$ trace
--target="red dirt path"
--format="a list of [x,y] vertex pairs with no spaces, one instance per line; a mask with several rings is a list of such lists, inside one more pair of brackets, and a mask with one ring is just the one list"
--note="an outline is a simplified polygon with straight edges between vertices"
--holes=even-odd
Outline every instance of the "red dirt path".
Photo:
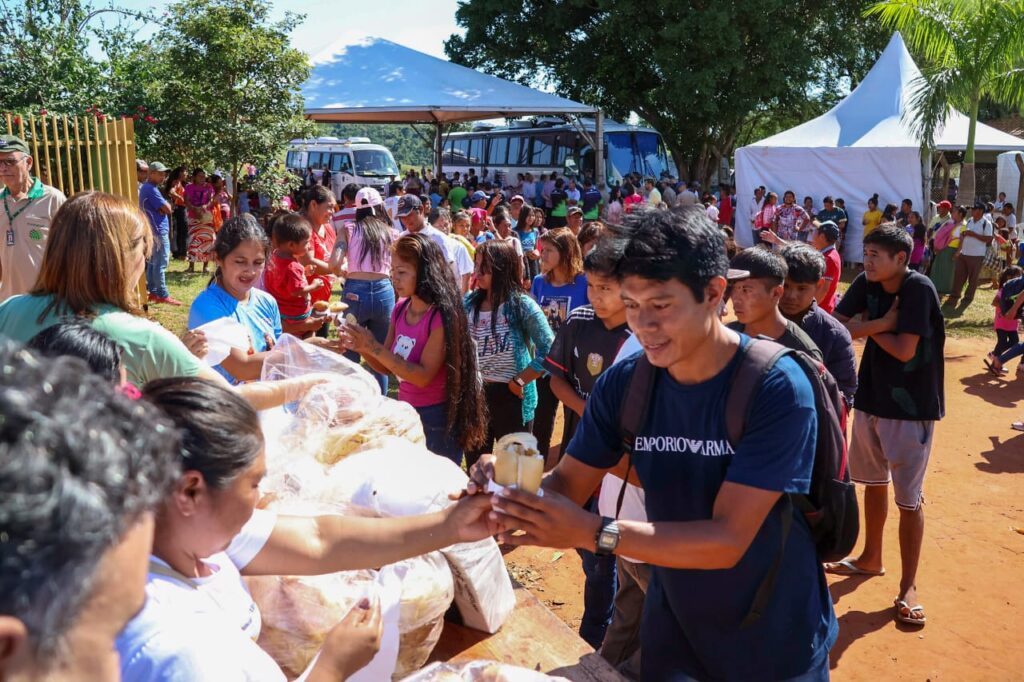
[[[1024,380],[997,380],[985,373],[981,360],[993,344],[987,339],[950,339],[946,345],[946,418],[939,423],[925,487],[926,533],[917,587],[929,621],[922,630],[896,624],[892,604],[900,581],[896,507],[891,504],[884,554],[887,576],[872,579],[828,577],[841,632],[832,653],[832,680],[995,681],[1024,680],[1024,585],[1024,434],[1009,429],[1010,422],[1024,418]],[[513,573],[572,628],[578,627],[582,606],[582,574],[576,552],[518,547],[505,557]]]

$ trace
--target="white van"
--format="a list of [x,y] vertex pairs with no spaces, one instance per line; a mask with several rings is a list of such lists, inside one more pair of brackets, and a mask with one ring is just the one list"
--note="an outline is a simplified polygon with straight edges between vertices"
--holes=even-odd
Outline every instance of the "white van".
[[325,168],[330,170],[331,176],[331,190],[340,201],[342,187],[353,182],[361,187],[373,187],[386,196],[386,190],[389,182],[400,176],[399,169],[390,150],[385,146],[374,144],[367,137],[353,137],[342,139],[335,137],[319,137],[305,140],[292,140],[289,144],[286,160],[286,167],[304,177],[310,167],[319,182]]

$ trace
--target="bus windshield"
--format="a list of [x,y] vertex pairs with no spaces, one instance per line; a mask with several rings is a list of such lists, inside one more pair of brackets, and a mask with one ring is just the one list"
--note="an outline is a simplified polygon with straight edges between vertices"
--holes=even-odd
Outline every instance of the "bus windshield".
[[380,176],[397,176],[399,172],[392,156],[388,150],[354,150],[355,172],[357,176],[371,177]]
[[619,132],[607,134],[607,153],[610,175],[616,182],[629,173],[634,172],[657,178],[664,172],[675,175],[675,169],[658,134],[653,132],[638,132]]

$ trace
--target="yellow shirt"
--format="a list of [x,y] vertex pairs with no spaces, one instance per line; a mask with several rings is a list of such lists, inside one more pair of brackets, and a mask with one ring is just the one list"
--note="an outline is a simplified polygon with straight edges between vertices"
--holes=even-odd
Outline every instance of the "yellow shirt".
[[39,270],[51,222],[55,214],[65,200],[64,193],[36,179],[24,200],[14,201],[6,187],[0,194],[0,302],[16,295],[26,293],[34,286]]
[[871,232],[879,226],[882,220],[883,213],[878,209],[864,213],[862,220],[864,226],[863,235],[864,237],[868,236]]

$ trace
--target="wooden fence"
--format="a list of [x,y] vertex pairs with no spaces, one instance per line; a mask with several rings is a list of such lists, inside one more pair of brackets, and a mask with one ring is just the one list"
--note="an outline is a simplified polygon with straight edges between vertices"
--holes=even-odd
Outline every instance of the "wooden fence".
[[71,117],[50,115],[36,117],[5,113],[0,129],[24,139],[30,148],[36,174],[45,182],[59,189],[68,196],[80,191],[93,189],[107,192],[124,197],[134,204],[138,204],[138,189],[135,166],[136,152],[133,120],[129,118],[102,120],[94,116]]

